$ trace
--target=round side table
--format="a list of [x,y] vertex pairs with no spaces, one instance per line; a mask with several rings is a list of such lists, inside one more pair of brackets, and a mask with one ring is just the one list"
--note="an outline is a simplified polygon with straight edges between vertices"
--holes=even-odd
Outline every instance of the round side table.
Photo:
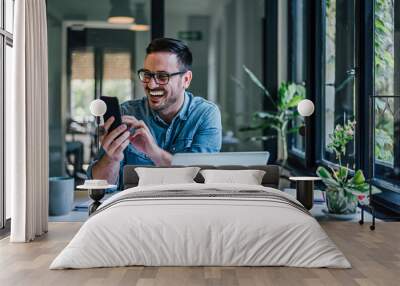
[[304,207],[309,210],[313,207],[313,199],[314,181],[322,180],[318,177],[290,177],[289,179],[296,182],[296,196],[298,201],[303,204]]
[[84,189],[88,190],[88,194],[89,196],[93,201],[93,202],[88,208],[89,217],[93,212],[95,212],[97,209],[101,204],[100,200],[104,197],[106,189],[113,189],[117,187],[116,185],[98,185],[90,184],[90,180],[86,180],[84,185],[81,185],[77,186],[77,189]]

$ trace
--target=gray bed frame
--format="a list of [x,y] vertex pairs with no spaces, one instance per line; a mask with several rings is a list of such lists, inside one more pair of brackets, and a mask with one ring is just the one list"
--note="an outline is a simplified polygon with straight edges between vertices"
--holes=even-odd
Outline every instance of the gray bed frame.
[[[239,170],[254,169],[267,171],[262,180],[262,185],[268,187],[276,188],[279,189],[280,170],[280,166],[276,165],[253,165],[249,166],[229,165],[220,166],[204,165],[197,165],[198,168],[199,166],[202,170],[207,169],[230,170]],[[135,170],[136,167],[147,167],[158,168],[154,166],[151,166],[125,165],[123,172],[123,189],[134,187],[138,185],[139,178]],[[200,173],[193,179],[198,183],[204,183],[204,179]],[[187,166],[173,166],[174,168],[185,167]]]

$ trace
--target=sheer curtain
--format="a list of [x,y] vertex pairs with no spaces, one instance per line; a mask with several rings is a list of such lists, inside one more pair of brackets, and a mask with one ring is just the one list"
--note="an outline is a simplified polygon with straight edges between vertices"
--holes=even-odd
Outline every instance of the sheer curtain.
[[15,20],[14,49],[13,92],[12,96],[6,99],[6,166],[6,187],[11,189],[11,233],[10,242],[26,242],[30,241],[46,232],[48,228],[48,80],[47,43],[47,29],[45,0],[17,0],[15,4]]

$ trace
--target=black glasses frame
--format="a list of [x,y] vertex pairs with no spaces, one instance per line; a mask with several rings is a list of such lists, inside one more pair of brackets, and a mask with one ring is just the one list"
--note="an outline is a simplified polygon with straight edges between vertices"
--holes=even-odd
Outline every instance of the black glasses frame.
[[[183,74],[187,72],[188,71],[181,71],[173,73],[161,72],[151,72],[145,69],[141,69],[137,71],[137,72],[139,79],[144,83],[149,83],[151,80],[152,77],[158,85],[164,85],[168,84],[171,77],[177,75]],[[160,83],[157,77],[160,75],[167,76],[168,76],[167,81],[166,83]],[[148,80],[143,80],[145,79],[141,77],[141,73],[143,73],[144,72],[148,74],[146,75],[150,75],[150,79]]]

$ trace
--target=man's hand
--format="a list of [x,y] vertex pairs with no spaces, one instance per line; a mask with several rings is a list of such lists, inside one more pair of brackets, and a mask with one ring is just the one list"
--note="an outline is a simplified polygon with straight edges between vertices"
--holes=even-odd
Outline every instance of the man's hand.
[[167,152],[160,148],[154,138],[144,121],[136,119],[134,116],[122,116],[122,121],[127,124],[129,128],[135,128],[135,133],[130,136],[129,140],[132,145],[139,151],[148,155],[153,162],[157,165],[161,165],[166,166],[170,165],[172,156]]
[[150,158],[152,154],[154,154],[158,146],[146,124],[142,120],[138,120],[133,116],[122,116],[122,122],[126,124],[130,128],[135,128],[134,134],[130,136],[129,140],[136,149],[141,152],[147,154]]
[[106,121],[104,125],[105,133],[101,141],[101,144],[106,153],[108,160],[116,162],[120,162],[124,157],[123,152],[129,143],[129,137],[130,133],[127,130],[127,125],[123,124],[119,126],[109,133],[108,134],[108,130],[114,121],[114,117],[112,116]]

